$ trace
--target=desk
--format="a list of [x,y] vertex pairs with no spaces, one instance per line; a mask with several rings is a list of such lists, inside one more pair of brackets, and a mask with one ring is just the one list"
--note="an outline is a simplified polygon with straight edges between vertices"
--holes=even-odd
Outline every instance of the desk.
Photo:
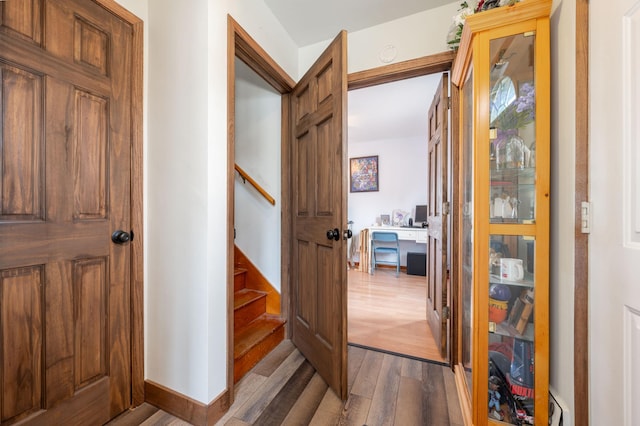
[[[409,242],[410,241],[419,244],[425,244],[425,253],[426,251],[426,246],[428,239],[428,228],[403,227],[391,226],[372,226],[367,228],[367,239],[365,256],[369,257],[367,260],[368,272],[371,273],[371,264],[370,260],[371,248],[371,232],[396,232],[401,243],[403,241]],[[360,254],[361,264],[363,257],[363,253]],[[406,258],[406,250],[404,254]]]
[[373,226],[367,228],[370,236],[372,232],[393,232],[397,233],[399,240],[412,241],[422,244],[426,244],[428,239],[428,228],[407,227],[387,226]]

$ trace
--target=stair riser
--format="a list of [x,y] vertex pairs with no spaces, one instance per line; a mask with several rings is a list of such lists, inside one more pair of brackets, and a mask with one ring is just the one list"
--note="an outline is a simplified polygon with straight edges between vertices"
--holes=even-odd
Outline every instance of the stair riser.
[[240,273],[236,273],[234,276],[234,292],[236,292],[246,288],[246,272],[242,272]]
[[273,332],[251,348],[248,352],[234,361],[234,382],[237,382],[241,378],[253,367],[268,353],[280,343],[284,338],[284,326],[282,325]]
[[266,295],[258,299],[254,300],[246,305],[235,310],[234,313],[234,329],[238,329],[246,325],[266,312]]

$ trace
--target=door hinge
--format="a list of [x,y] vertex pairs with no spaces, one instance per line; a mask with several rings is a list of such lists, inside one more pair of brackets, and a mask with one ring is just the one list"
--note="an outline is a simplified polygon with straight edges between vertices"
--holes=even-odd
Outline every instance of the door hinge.
[[581,204],[581,232],[584,234],[590,234],[591,210],[591,203],[583,201]]
[[450,212],[450,206],[449,202],[444,202],[442,205],[442,212],[444,215],[448,215]]
[[443,319],[447,320],[450,319],[450,307],[448,306],[444,306],[442,312]]
[[451,107],[452,101],[450,96],[448,97],[447,98],[447,109],[451,109]]

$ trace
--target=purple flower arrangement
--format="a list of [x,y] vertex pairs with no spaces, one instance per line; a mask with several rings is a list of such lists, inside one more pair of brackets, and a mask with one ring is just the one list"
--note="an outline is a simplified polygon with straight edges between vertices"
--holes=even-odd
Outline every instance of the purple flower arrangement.
[[519,97],[510,105],[493,121],[492,126],[502,130],[513,129],[519,129],[534,121],[535,117],[535,88],[532,82],[528,82],[521,85],[519,91]]
[[535,89],[532,83],[527,82],[523,84],[520,89],[520,96],[516,99],[515,103],[516,107],[516,113],[521,114],[519,113],[529,114],[528,120],[525,116],[523,119],[527,119],[527,123],[533,121],[535,117]]

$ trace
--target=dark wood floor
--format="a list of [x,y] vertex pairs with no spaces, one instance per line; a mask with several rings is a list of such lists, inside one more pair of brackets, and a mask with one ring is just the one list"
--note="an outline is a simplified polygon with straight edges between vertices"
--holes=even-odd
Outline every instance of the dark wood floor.
[[[350,346],[349,351],[349,399],[345,402],[341,401],[328,387],[290,341],[285,340],[253,369],[237,384],[235,401],[227,414],[216,424],[233,426],[246,425],[338,425],[459,426],[463,425],[453,374],[449,368],[441,365]],[[145,404],[115,420],[108,426],[151,425],[162,425],[173,426],[189,424],[149,405]]]

